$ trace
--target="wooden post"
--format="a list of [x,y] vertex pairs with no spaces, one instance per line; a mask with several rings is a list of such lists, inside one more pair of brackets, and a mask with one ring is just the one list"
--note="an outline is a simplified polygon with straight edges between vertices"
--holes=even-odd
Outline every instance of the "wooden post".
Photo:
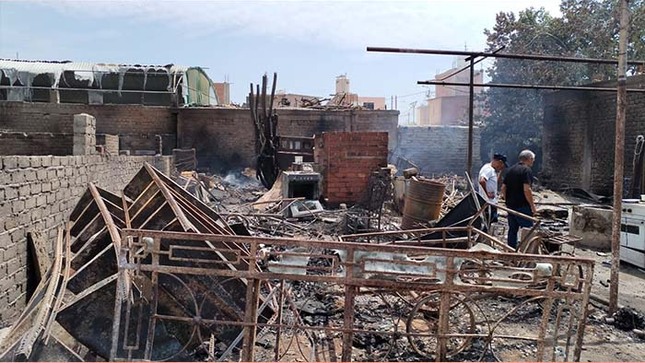
[[620,31],[619,36],[618,75],[617,107],[616,114],[615,139],[614,188],[614,192],[612,230],[612,258],[610,280],[609,303],[609,313],[612,314],[617,311],[620,261],[620,234],[622,205],[623,183],[625,121],[627,104],[626,81],[626,65],[627,57],[626,52],[628,37],[629,15],[628,0],[621,0],[620,5]]

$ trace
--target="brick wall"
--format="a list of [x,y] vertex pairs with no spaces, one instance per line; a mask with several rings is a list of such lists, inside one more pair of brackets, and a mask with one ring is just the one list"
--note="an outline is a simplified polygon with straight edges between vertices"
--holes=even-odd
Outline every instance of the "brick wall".
[[316,137],[315,146],[315,161],[322,166],[323,182],[322,196],[330,203],[334,204],[346,202],[353,203],[360,201],[365,194],[371,172],[376,171],[381,167],[387,166],[388,150],[388,132],[326,132]]
[[[395,163],[399,169],[413,166],[405,162],[405,158],[418,166],[422,174],[428,176],[453,173],[462,176],[466,168],[468,143],[468,127],[458,126],[409,126],[399,127],[398,138],[398,146],[393,155],[391,162]],[[480,153],[480,128],[473,128],[473,169],[472,173],[479,170],[482,164]]]
[[[35,133],[73,134],[73,115],[83,113],[90,114],[96,118],[96,132],[100,134],[115,134],[120,135],[120,149],[125,150],[156,150],[155,134],[162,135],[164,140],[164,154],[171,154],[171,150],[176,147],[176,116],[173,110],[167,107],[135,105],[97,105],[75,104],[37,103],[0,101],[0,132],[5,131],[19,132],[28,134]],[[55,154],[56,147],[55,143],[49,143],[40,149],[39,155]]]
[[[212,109],[186,108],[178,110],[178,143],[180,148],[188,149],[195,148],[197,153],[199,167],[210,167],[216,170],[237,167],[255,166],[255,132],[248,109]],[[396,137],[399,111],[342,110],[289,109],[277,109],[278,119],[278,134],[284,136],[305,136],[309,137],[331,131],[388,131],[390,150],[396,145]]]
[[[613,188],[616,105],[616,94],[612,92],[587,92],[561,91],[548,94],[544,97],[543,146],[543,165],[542,178],[548,186],[555,189],[565,187],[580,187],[598,194],[611,195]],[[625,154],[624,175],[627,180],[632,177],[633,159],[636,135],[645,134],[645,93],[628,93],[625,132]],[[628,77],[628,88],[645,88],[645,76]],[[605,82],[594,85],[605,87],[616,87],[615,83]]]
[[119,156],[113,157],[91,156],[0,156],[0,328],[12,322],[25,306],[27,286],[27,234],[30,230],[39,231],[52,242],[56,236],[56,228],[67,219],[82,193],[86,190],[88,182],[93,182],[100,187],[115,192],[120,191],[142,166],[144,161],[151,162],[167,173],[170,162],[169,157],[133,157]]
[[73,134],[34,133],[14,132],[0,132],[0,155],[40,155],[44,153],[55,155],[68,155],[72,154],[73,144]]

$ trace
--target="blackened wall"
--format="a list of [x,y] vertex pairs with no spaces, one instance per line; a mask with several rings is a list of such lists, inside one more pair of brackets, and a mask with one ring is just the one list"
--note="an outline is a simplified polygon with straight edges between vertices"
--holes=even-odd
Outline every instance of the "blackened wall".
[[[609,195],[613,193],[614,154],[616,109],[616,92],[560,91],[547,94],[544,99],[545,108],[543,130],[543,157],[542,180],[551,188],[579,187],[598,194]],[[625,153],[624,176],[628,180],[632,177],[633,159],[636,135],[645,134],[645,93],[629,92],[627,99],[627,108],[625,134]],[[628,78],[628,88],[645,88],[645,76],[637,76]],[[598,86],[607,87],[615,87],[615,83],[599,83]]]

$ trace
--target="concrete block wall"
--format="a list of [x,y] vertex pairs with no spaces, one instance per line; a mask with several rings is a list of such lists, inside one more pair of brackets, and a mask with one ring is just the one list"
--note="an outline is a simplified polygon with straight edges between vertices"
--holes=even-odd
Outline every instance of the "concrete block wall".
[[316,137],[315,146],[315,162],[321,165],[323,177],[322,195],[329,204],[346,203],[355,203],[360,201],[365,195],[371,173],[387,165],[388,151],[388,132],[326,132]]
[[[460,126],[408,126],[399,128],[398,137],[398,146],[395,150],[390,161],[400,168],[412,167],[402,159],[408,160],[418,166],[423,175],[428,176],[446,174],[455,174],[463,176],[466,168],[468,143],[468,127]],[[478,171],[482,164],[480,153],[480,128],[473,128],[473,169],[471,173]]]
[[139,157],[113,156],[0,156],[0,327],[8,325],[20,314],[26,303],[27,281],[27,234],[30,230],[39,231],[53,243],[56,236],[57,227],[67,220],[78,199],[86,189],[89,182],[113,192],[119,192],[131,179],[146,161],[160,167],[162,171],[168,173],[171,157]]
[[97,145],[104,145],[105,151],[108,155],[119,155],[119,135],[102,134],[98,134],[100,135],[96,135],[96,141]]
[[89,155],[96,154],[96,120],[93,116],[83,113],[74,115],[73,132],[74,130],[73,143],[73,155]]

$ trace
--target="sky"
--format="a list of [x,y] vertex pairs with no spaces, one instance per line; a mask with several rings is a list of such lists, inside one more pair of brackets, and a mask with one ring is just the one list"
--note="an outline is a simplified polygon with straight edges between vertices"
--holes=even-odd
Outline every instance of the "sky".
[[0,58],[38,60],[63,60],[131,64],[174,64],[203,67],[215,82],[231,82],[231,100],[236,103],[243,103],[251,83],[259,83],[263,74],[278,72],[278,89],[286,92],[326,97],[334,93],[336,76],[345,75],[350,79],[350,91],[361,96],[386,97],[389,109],[392,97],[397,96],[401,117],[405,117],[414,101],[421,103],[429,89],[415,83],[420,80],[432,79],[434,75],[452,67],[455,57],[412,54],[391,54],[366,52],[367,46],[481,51],[485,48],[484,28],[493,28],[496,14],[500,12],[517,12],[529,7],[543,7],[553,15],[559,15],[559,0],[490,0],[364,1],[261,1],[255,0],[219,1],[133,1],[0,0]]

